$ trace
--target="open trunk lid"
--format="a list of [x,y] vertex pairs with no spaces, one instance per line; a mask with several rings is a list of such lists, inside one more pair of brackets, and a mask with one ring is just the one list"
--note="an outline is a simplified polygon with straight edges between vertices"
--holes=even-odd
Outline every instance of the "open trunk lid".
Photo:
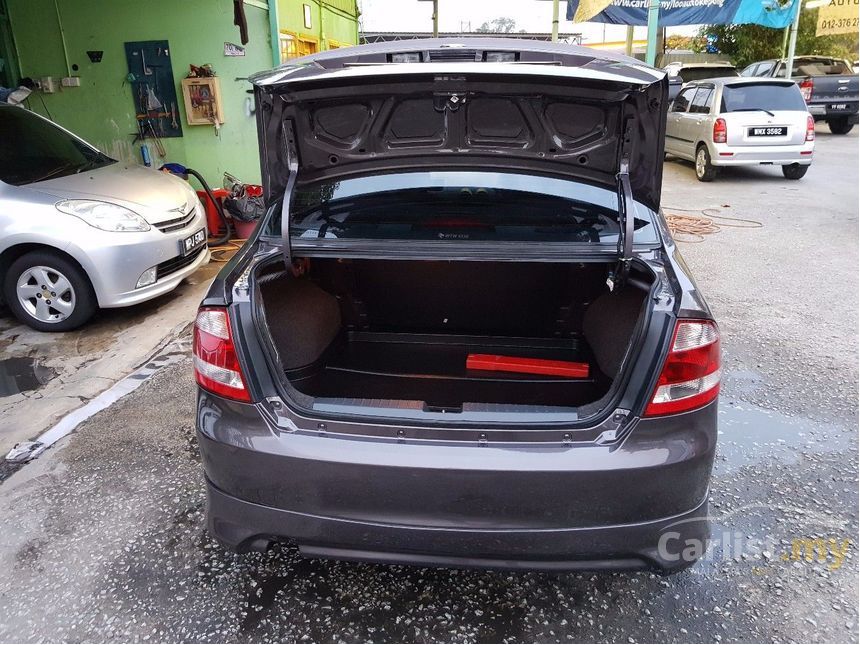
[[417,169],[479,168],[561,175],[579,181],[612,188],[654,210],[659,208],[662,173],[667,85],[664,73],[624,57],[572,46],[522,41],[485,39],[431,40],[365,46],[309,56],[254,77],[264,186],[267,202],[282,196],[293,185],[351,176]]

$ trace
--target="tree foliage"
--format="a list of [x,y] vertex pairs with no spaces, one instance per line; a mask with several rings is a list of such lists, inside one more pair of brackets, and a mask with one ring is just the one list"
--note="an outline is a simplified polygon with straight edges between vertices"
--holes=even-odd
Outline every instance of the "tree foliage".
[[486,33],[513,33],[516,28],[516,23],[514,19],[507,17],[499,17],[492,20],[483,22],[476,30],[477,32]]
[[[783,56],[784,30],[769,28],[757,25],[705,25],[699,31],[695,44],[697,51],[703,51],[706,36],[715,36],[719,52],[741,68],[753,62]],[[827,55],[855,61],[858,49],[858,35],[844,35],[815,37],[818,10],[802,10],[796,49],[797,55]]]

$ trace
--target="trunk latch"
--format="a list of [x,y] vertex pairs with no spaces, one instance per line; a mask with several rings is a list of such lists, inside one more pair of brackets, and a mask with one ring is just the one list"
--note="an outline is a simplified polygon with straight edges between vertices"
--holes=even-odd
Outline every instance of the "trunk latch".
[[434,93],[434,109],[439,112],[443,112],[447,110],[452,112],[457,111],[459,107],[465,103],[467,98],[465,93],[451,92],[445,92],[443,93]]

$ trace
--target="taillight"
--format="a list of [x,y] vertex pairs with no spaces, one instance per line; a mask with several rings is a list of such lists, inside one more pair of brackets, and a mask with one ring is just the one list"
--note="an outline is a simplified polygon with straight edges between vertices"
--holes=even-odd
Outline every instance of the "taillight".
[[645,416],[658,416],[685,412],[699,408],[713,401],[718,396],[721,372],[719,331],[713,321],[703,320],[679,320],[675,327],[671,350],[664,363],[657,385],[645,412]]
[[236,353],[226,309],[220,308],[200,308],[195,322],[193,347],[195,379],[199,385],[215,394],[238,401],[247,402],[251,401]]
[[813,90],[813,83],[812,79],[807,78],[800,83],[799,86],[802,97],[807,102],[811,101]]
[[808,115],[807,120],[806,137],[806,141],[814,141],[815,137],[815,123],[814,118],[810,115]]
[[713,128],[713,143],[727,143],[727,126],[726,121],[722,118],[717,118],[714,123]]

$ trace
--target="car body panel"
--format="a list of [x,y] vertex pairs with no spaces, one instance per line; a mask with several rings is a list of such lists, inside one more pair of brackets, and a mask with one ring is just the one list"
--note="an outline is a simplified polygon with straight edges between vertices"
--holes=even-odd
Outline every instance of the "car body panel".
[[[201,391],[197,411],[200,445],[210,496],[209,528],[232,548],[247,549],[261,535],[290,535],[301,547],[319,549],[346,547],[367,553],[366,559],[391,560],[391,554],[432,555],[490,560],[564,562],[585,558],[658,560],[655,547],[660,530],[681,518],[696,519],[687,528],[703,531],[702,513],[716,442],[716,404],[667,419],[639,419],[622,440],[611,445],[566,444],[561,440],[523,445],[472,441],[420,441],[390,437],[373,439],[315,432],[284,432],[257,406],[234,403]],[[236,511],[247,515],[250,521],[237,521]]]
[[[640,215],[653,218],[658,240],[654,245],[633,245],[631,262],[654,276],[646,312],[634,333],[633,348],[607,402],[578,418],[536,414],[529,421],[467,419],[457,414],[411,418],[361,415],[361,409],[329,411],[301,408],[275,362],[258,292],[257,270],[282,267],[289,254],[263,225],[213,282],[203,304],[208,307],[226,307],[236,353],[252,404],[235,402],[199,388],[195,420],[208,491],[207,522],[210,533],[229,548],[240,551],[265,549],[273,540],[292,540],[306,556],[445,566],[479,566],[557,570],[688,566],[658,547],[666,533],[707,544],[707,493],[717,437],[717,402],[687,413],[655,418],[641,417],[671,345],[677,318],[713,319],[658,210],[660,195],[649,190],[651,179],[637,185],[651,200],[635,203]],[[618,261],[619,251],[611,245],[489,245],[484,250],[467,245],[399,241],[339,240],[336,249],[324,238],[297,250],[302,257],[445,258],[483,259],[490,257],[512,261]],[[278,90],[286,96],[280,109],[306,91],[328,92],[325,88],[295,90],[281,81],[292,74],[322,79],[344,67],[337,79],[371,78],[387,72],[364,72],[357,76],[347,63],[385,64],[388,56],[405,48],[429,59],[447,42],[434,40],[328,52],[256,77],[258,112],[275,108]],[[310,115],[297,109],[286,121],[276,116],[258,121],[269,219],[280,213],[288,176],[302,173],[297,147],[280,138],[285,122]],[[589,69],[595,53],[531,42],[503,41],[505,50],[519,48],[521,62],[569,54]],[[546,155],[525,160],[521,172],[563,173]],[[637,169],[640,178],[649,173],[660,177],[663,125],[659,125],[658,158]],[[563,73],[517,64],[517,74],[543,80]],[[480,57],[490,45],[473,45],[471,40],[456,47],[458,55]],[[574,173],[573,181],[608,184],[606,179]],[[645,86],[665,96],[663,77]],[[633,74],[646,74],[623,60],[616,63]],[[444,167],[459,169],[452,149]],[[649,152],[653,139],[634,128],[630,137],[646,136]],[[380,172],[383,166],[363,165],[361,172]],[[310,176],[329,175],[311,163]],[[601,74],[614,63],[594,62]],[[457,68],[452,62],[443,71],[452,76]],[[495,155],[507,154],[509,147],[497,146]],[[412,73],[424,78],[428,66]],[[386,161],[397,169],[396,154]],[[467,164],[486,158],[469,156]],[[510,76],[508,65],[498,78]]]
[[[170,291],[182,280],[208,261],[210,253],[204,248],[192,261],[161,277],[156,283],[138,289],[136,285],[142,273],[152,267],[180,257],[180,241],[206,226],[205,213],[196,194],[187,182],[162,172],[130,164],[114,162],[97,168],[33,183],[13,185],[0,181],[0,255],[28,245],[37,245],[60,251],[70,256],[83,268],[90,280],[100,307],[119,307],[139,303]],[[151,225],[150,230],[137,232],[111,232],[95,228],[79,218],[59,211],[55,205],[66,199],[82,199],[114,203],[134,211]],[[51,124],[94,151],[91,146],[63,128]],[[168,222],[181,220],[181,224],[166,231],[159,230]],[[19,107],[2,107],[0,111],[0,119],[4,110],[23,110]]]
[[[438,62],[407,64],[375,62],[396,46],[398,50],[422,49],[453,44],[435,40],[417,43],[390,43],[356,48],[340,56],[319,54],[295,60],[273,71],[254,76],[263,173],[268,201],[285,192],[292,161],[299,183],[338,178],[352,174],[433,167],[478,166],[488,169],[551,172],[614,188],[623,157],[627,155],[633,198],[656,210],[660,202],[663,119],[667,95],[665,74],[629,59],[582,48],[545,43],[540,45],[540,56],[556,56],[555,63]],[[512,50],[511,41],[483,39],[463,45],[481,50]],[[629,140],[629,150],[620,144]]]
[[[722,112],[720,108],[722,93],[727,85],[736,88],[761,83],[761,78],[715,79],[687,84],[679,95],[681,102],[685,94],[692,94],[692,101],[686,112],[674,112],[678,98],[667,114],[666,153],[693,161],[699,145],[706,145],[713,166],[728,166],[767,164],[782,165],[794,164],[809,165],[812,161],[815,141],[806,141],[806,134],[808,113],[804,110],[744,111]],[[719,118],[724,119],[727,127],[727,143],[714,143],[713,138],[714,122]],[[767,136],[753,136],[750,131],[755,128],[786,128],[785,135]],[[710,92],[706,111],[694,112],[696,99],[700,92]],[[766,82],[785,87],[788,81],[775,79]]]

